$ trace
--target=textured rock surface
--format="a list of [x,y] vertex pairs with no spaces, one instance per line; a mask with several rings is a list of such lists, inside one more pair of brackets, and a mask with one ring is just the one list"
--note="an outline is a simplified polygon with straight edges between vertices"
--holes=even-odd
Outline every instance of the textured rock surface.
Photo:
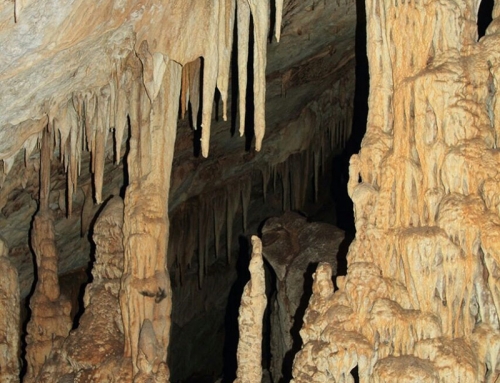
[[[126,364],[131,362],[135,381],[168,380],[166,358],[170,324],[171,293],[167,258],[168,228],[168,204],[174,207],[203,192],[196,218],[199,223],[198,269],[200,286],[207,268],[207,249],[212,239],[207,210],[221,212],[227,204],[227,216],[214,214],[215,243],[226,219],[227,233],[231,233],[235,210],[242,209],[246,228],[251,187],[249,169],[261,170],[265,190],[271,176],[282,181],[284,207],[299,207],[305,198],[304,178],[317,180],[331,150],[342,146],[349,132],[353,88],[351,63],[353,58],[354,2],[240,1],[226,0],[147,2],[108,0],[91,6],[79,0],[54,4],[21,1],[0,4],[0,45],[5,48],[1,63],[0,84],[5,91],[0,96],[0,184],[0,231],[13,247],[9,255],[20,271],[22,296],[29,292],[31,261],[28,241],[29,223],[36,212],[31,244],[37,256],[38,287],[30,302],[33,315],[28,330],[28,379],[35,380],[47,356],[53,361],[43,368],[39,380],[48,380],[52,369],[60,364],[66,380],[102,379],[75,360],[80,369],[67,370],[66,356],[49,350],[60,345],[69,329],[70,304],[61,298],[56,273],[87,264],[91,248],[86,238],[101,204],[112,195],[124,195],[124,274],[121,282],[120,309],[124,322],[124,358],[112,355],[106,361],[109,371],[127,371]],[[255,149],[260,150],[266,124],[271,123],[270,145],[259,153],[244,153],[241,142],[226,143],[222,127],[210,134],[216,88],[222,102],[222,114],[216,102],[217,115],[236,117],[236,110],[228,102],[230,71],[234,36],[237,40],[238,81],[233,77],[233,94],[239,93],[239,128],[248,150],[255,137]],[[271,26],[277,28],[276,37],[289,42],[290,49],[282,50],[273,45],[275,59],[266,75],[268,37]],[[175,147],[178,110],[191,112],[191,125],[198,129],[191,144],[193,133],[184,134]],[[228,184],[226,196],[213,203],[204,201],[206,195],[214,195]],[[211,134],[213,160],[193,159],[192,150],[206,158]],[[275,109],[268,119],[264,113],[266,90]],[[36,145],[49,139],[51,148],[42,153],[40,166]],[[187,262],[174,253],[173,262],[190,264],[191,251]],[[330,23],[329,14],[339,13],[338,25]],[[273,142],[290,144],[283,154]],[[253,88],[252,97],[245,101],[248,86]],[[169,202],[170,179],[175,193]],[[100,318],[84,319],[98,326]],[[60,167],[54,167],[54,157],[59,157]],[[111,165],[120,162],[126,152],[126,164]],[[173,153],[179,151],[178,160],[174,162]],[[299,48],[309,40],[308,49]],[[241,209],[233,202],[241,200]],[[84,359],[89,351],[81,350]]]
[[4,241],[0,237],[0,314],[0,374],[2,382],[9,383],[19,382],[19,366],[20,344],[20,295],[18,277],[17,271],[8,258],[8,249]]
[[[351,158],[349,192],[355,205],[356,238],[349,250],[347,276],[337,278],[338,291],[334,293],[330,286],[311,300],[301,334],[305,344],[294,365],[295,382],[354,381],[350,373],[356,368],[360,382],[424,381],[429,382],[495,382],[499,376],[498,359],[499,340],[498,233],[500,226],[496,197],[498,189],[498,130],[500,123],[497,105],[500,60],[499,5],[496,1],[492,22],[485,37],[477,42],[476,16],[480,1],[450,2],[427,1],[406,3],[367,1],[366,5],[370,75],[369,119],[360,154]],[[316,280],[323,274],[328,278],[328,271],[317,269]]]
[[291,374],[292,362],[296,352],[300,349],[300,341],[298,331],[301,326],[306,305],[311,291],[310,278],[313,270],[319,262],[329,262],[332,266],[335,274],[337,261],[336,257],[341,243],[344,239],[344,232],[331,225],[323,223],[308,223],[306,218],[296,213],[288,212],[282,216],[268,219],[262,229],[263,255],[272,267],[276,275],[276,294],[272,302],[271,321],[271,373],[275,382],[290,380]]
[[262,245],[261,241],[258,237],[252,236],[252,253],[249,267],[250,275],[250,280],[246,285],[244,289],[240,308],[238,321],[240,334],[237,354],[238,366],[236,383],[248,383],[261,382],[263,374],[262,365],[262,345],[263,323],[264,312],[267,304],[264,267],[262,255]]
[[119,294],[121,277],[123,272],[123,201],[119,198],[115,198],[107,202],[95,225],[93,239],[96,245],[95,262],[92,270],[93,282],[87,286],[84,298],[85,311],[79,321],[77,329],[72,331],[61,346],[44,365],[39,381],[48,383],[71,377],[75,382],[121,382],[132,381],[132,367],[130,359],[123,358],[124,334],[119,302]]
[[59,348],[71,329],[72,325],[70,316],[71,310],[71,302],[60,293],[58,274],[58,254],[55,239],[54,221],[48,205],[48,199],[50,191],[50,170],[51,134],[47,131],[43,131],[40,165],[39,209],[34,218],[31,239],[31,243],[36,259],[37,281],[34,292],[30,300],[31,317],[27,326],[26,345],[26,353],[27,371],[23,381],[28,382],[34,382],[38,380],[45,361],[50,357],[51,353]]
[[[172,214],[180,214],[199,199],[207,208],[195,207],[189,214],[196,221],[211,219],[203,211],[212,212],[211,196],[224,194],[237,201],[236,209],[241,209],[238,184],[247,182],[252,172],[262,172],[262,177],[280,187],[282,177],[286,180],[290,171],[311,168],[309,176],[314,173],[318,184],[330,148],[339,149],[349,134],[354,88],[354,53],[355,3],[351,1],[330,2],[308,0],[301,2],[286,0],[284,6],[281,42],[268,44],[266,107],[266,144],[259,153],[244,151],[251,138],[251,116],[248,117],[246,137],[231,137],[231,131],[239,129],[236,110],[237,74],[231,73],[232,96],[228,100],[228,122],[222,122],[220,102],[216,104],[217,118],[212,122],[211,155],[206,159],[196,157],[199,149],[199,131],[191,131],[188,118],[179,121],[175,151],[169,207]],[[66,218],[69,206],[66,189],[67,179],[57,158],[53,159],[50,206],[54,214],[61,273],[87,265],[91,248],[87,232],[100,207],[94,203],[90,158],[85,141],[82,146],[78,183],[73,185],[70,197],[73,214]],[[43,80],[36,85],[35,100],[29,100],[29,111],[23,111],[25,99],[21,90],[17,91],[21,98],[10,104],[15,95],[0,94],[2,118],[8,118],[7,111],[17,108],[17,116],[38,108],[35,101],[49,94],[52,99],[68,96],[91,81],[104,84],[110,82],[110,74],[103,75],[96,65],[108,65],[107,54],[98,46],[113,38],[107,35],[102,40],[93,35],[91,41],[83,40],[71,48],[51,56],[56,51],[44,50],[39,54],[48,55],[45,60],[35,62],[23,75],[36,71],[35,77],[43,73]],[[37,208],[36,199],[38,188],[38,154],[34,139],[26,142],[28,163],[25,169],[20,152],[0,190],[0,232],[8,241],[12,261],[19,270],[22,297],[29,293],[33,279],[33,265],[28,242],[30,222]],[[102,199],[119,194],[126,183],[123,160],[117,165],[113,163],[115,154],[123,155],[127,150],[125,142],[129,133],[127,128],[123,133],[123,142],[119,153],[114,153],[113,141],[121,138],[107,133]],[[133,47],[124,26],[115,31],[111,54],[122,58],[121,73],[123,72],[125,56]],[[14,25],[10,3],[3,3],[2,14],[9,29],[2,32],[2,46],[8,46],[8,35],[14,33],[21,39],[22,18]],[[26,124],[16,128],[0,124],[2,144],[7,144],[11,135],[16,132],[16,141],[32,128]],[[95,108],[98,104],[97,99],[106,97],[108,90],[97,87],[84,96],[92,99],[83,102]],[[47,83],[49,76],[44,73],[59,73],[57,80]],[[130,86],[125,78],[119,83],[124,92]],[[61,16],[70,9],[67,3],[59,11]],[[15,65],[1,75],[13,75]],[[192,253],[180,259],[188,265]],[[24,21],[28,23],[30,12],[26,7]],[[49,28],[50,23],[41,23],[36,28]],[[198,99],[191,93],[191,106]],[[83,140],[88,138],[78,135],[72,139]],[[17,87],[1,86],[14,92]],[[71,108],[70,120],[77,115]],[[206,241],[212,241],[210,229]],[[68,124],[59,121],[61,129]],[[295,173],[295,180],[304,176]],[[45,83],[49,87],[40,92]],[[31,145],[35,145],[30,158]],[[232,231],[236,239],[239,232]],[[69,166],[69,159],[62,158]]]

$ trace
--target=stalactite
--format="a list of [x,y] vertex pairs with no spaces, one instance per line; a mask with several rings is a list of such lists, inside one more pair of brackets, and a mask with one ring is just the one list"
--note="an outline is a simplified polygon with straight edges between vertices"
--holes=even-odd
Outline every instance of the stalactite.
[[270,179],[271,172],[269,166],[267,165],[261,169],[262,181],[263,198],[264,202],[266,202],[267,196],[267,190]]
[[118,164],[121,158],[121,145],[125,131],[128,125],[127,116],[127,112],[130,108],[127,94],[130,88],[130,77],[128,71],[124,71],[121,67],[122,63],[120,62],[117,66],[115,77],[113,82],[116,89],[116,104],[114,133],[115,141],[115,163]]
[[230,65],[233,42],[233,36],[235,12],[235,0],[220,0],[224,6],[220,5],[219,14],[219,23],[218,40],[219,44],[218,49],[219,59],[218,57],[219,67],[217,79],[217,87],[221,95],[221,99],[223,104],[223,120],[227,121],[227,111],[228,93],[230,73]]
[[200,79],[201,63],[201,59],[196,59],[196,60],[188,64],[189,68],[189,101],[191,105],[191,119],[193,123],[194,128],[196,129],[198,122],[198,114],[200,110]]
[[253,65],[254,77],[253,75],[254,83],[254,132],[256,141],[255,146],[255,151],[260,151],[265,131],[265,99],[266,85],[265,72],[267,60],[266,49],[269,30],[269,0],[248,0],[253,18],[254,36],[254,61]]
[[109,127],[110,101],[110,86],[105,86],[100,91],[100,98],[98,99],[97,114],[97,123],[95,135],[95,147],[92,153],[91,152],[94,164],[93,175],[95,190],[95,199],[99,205],[102,201],[102,192],[104,172],[105,156],[105,151]]
[[[219,67],[218,56],[219,43],[217,38],[218,32],[218,27],[215,23],[211,23],[208,30],[206,30],[207,36],[204,47],[207,53],[203,58],[203,75],[202,110],[202,119],[201,148],[202,156],[206,158],[209,152],[209,147],[212,115],[215,92],[215,88],[217,84],[218,72]],[[208,14],[204,16],[213,20],[217,20],[218,14],[218,10],[216,6],[212,6],[210,10],[213,14]]]
[[245,132],[246,110],[247,77],[247,69],[249,45],[250,21],[251,14],[248,0],[237,0],[237,28],[238,32],[237,37],[238,48],[237,52],[238,70],[238,89],[239,111],[239,131],[241,138]]
[[247,233],[248,215],[248,210],[250,203],[252,182],[251,178],[245,178],[240,182],[241,200],[242,211],[243,231]]
[[275,3],[276,20],[275,23],[275,36],[278,43],[280,41],[281,33],[282,22],[283,8],[283,0],[276,0]]
[[214,224],[215,251],[216,257],[218,257],[220,253],[220,239],[225,221],[227,216],[226,210],[227,206],[227,196],[224,189],[223,193],[217,194],[214,198],[213,208]]
[[203,200],[199,202],[198,219],[198,255],[199,253],[198,262],[198,268],[199,286],[201,287],[203,284],[203,280],[207,270],[208,264],[208,259],[209,251],[208,246],[210,237],[208,236],[213,232],[209,229],[212,222],[208,215],[213,212],[211,208],[208,201]]
[[238,320],[239,328],[239,340],[237,354],[238,365],[236,383],[249,383],[260,382],[262,379],[262,341],[263,317],[267,302],[265,291],[265,274],[263,265],[262,250],[262,243],[258,237],[252,235],[252,253],[249,267],[250,275],[250,280],[245,286],[242,297]]
[[227,252],[228,262],[231,263],[232,240],[233,226],[233,222],[241,199],[240,194],[240,186],[238,182],[228,186],[227,195],[227,215],[226,224],[227,230],[226,234],[227,246]]

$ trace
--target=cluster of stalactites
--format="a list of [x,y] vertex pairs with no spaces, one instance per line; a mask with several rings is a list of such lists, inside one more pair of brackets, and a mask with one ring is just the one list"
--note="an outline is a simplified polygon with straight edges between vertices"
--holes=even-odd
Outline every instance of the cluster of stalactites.
[[[265,90],[266,48],[269,29],[270,1],[244,0],[219,0],[214,8],[219,7],[212,13],[204,39],[193,43],[204,47],[186,48],[184,43],[175,49],[184,48],[187,52],[174,52],[175,59],[189,58],[190,50],[197,49],[200,58],[184,63],[181,96],[181,112],[183,116],[190,103],[194,129],[198,128],[198,114],[201,104],[202,155],[207,158],[209,150],[209,140],[215,89],[219,90],[223,104],[223,116],[226,121],[231,54],[233,46],[233,30],[237,28],[240,117],[240,133],[244,135],[250,32],[250,23],[253,19],[253,63],[256,150],[260,150],[265,130]],[[116,163],[120,161],[122,141],[128,125],[132,81],[137,81],[137,77],[133,79],[127,67],[127,60],[119,60],[110,72],[109,82],[104,85],[75,92],[61,101],[55,99],[43,118],[25,123],[35,126],[29,130],[39,132],[48,125],[54,133],[55,144],[67,174],[67,212],[71,215],[73,194],[77,187],[77,180],[81,170],[82,151],[91,151],[91,169],[94,179],[94,198],[97,203],[101,203],[105,160],[109,131],[114,130],[114,154]],[[142,28],[141,41],[137,41],[135,54],[142,60],[142,80],[152,103],[158,93],[171,52],[150,52],[148,40],[154,40],[155,36],[149,36],[146,28]],[[275,37],[280,40],[283,0],[275,0]],[[30,156],[42,134],[38,133],[25,138],[23,147],[26,158]],[[2,181],[10,171],[16,157],[16,152],[4,157],[0,177]]]

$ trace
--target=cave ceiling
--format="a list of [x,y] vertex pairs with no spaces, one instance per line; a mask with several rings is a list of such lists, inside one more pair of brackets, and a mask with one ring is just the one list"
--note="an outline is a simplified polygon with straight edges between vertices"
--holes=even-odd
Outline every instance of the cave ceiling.
[[[80,154],[79,176],[68,197],[68,162],[63,145],[67,115],[60,115],[60,107],[90,91],[105,94],[112,77],[117,73],[117,62],[122,62],[132,50],[141,51],[139,45],[149,28],[174,30],[188,37],[179,41],[168,40],[159,32],[157,40],[148,41],[151,52],[165,46],[172,60],[183,65],[190,65],[203,55],[197,49],[197,42],[204,38],[203,7],[175,8],[175,0],[167,5],[175,22],[167,28],[150,1],[143,4],[132,1],[105,1],[91,4],[81,1],[47,1],[42,8],[27,0],[0,3],[0,90],[0,203],[0,234],[8,244],[11,259],[20,273],[21,293],[26,297],[32,285],[33,263],[29,242],[29,234],[32,218],[37,209],[39,156],[38,142],[44,128],[52,123],[59,131],[52,161],[50,207],[55,217],[56,238],[59,254],[59,269],[62,274],[88,264],[91,245],[89,231],[102,204],[95,203],[121,193],[126,185],[127,128],[120,135],[112,124],[106,134],[105,159],[100,196],[92,172],[92,156],[84,149]],[[169,204],[171,213],[192,198],[210,194],[256,171],[268,172],[292,155],[321,146],[327,135],[316,132],[326,130],[340,149],[349,133],[354,87],[356,5],[354,1],[284,0],[280,43],[270,34],[267,39],[265,119],[266,131],[260,151],[256,151],[251,125],[259,122],[247,114],[247,129],[240,138],[239,112],[233,102],[237,97],[237,72],[234,54],[229,72],[227,121],[223,121],[223,108],[220,91],[216,95],[211,119],[210,154],[199,144],[200,130],[195,131],[192,117],[187,113],[178,122]],[[250,106],[253,96],[252,92],[247,92]],[[153,81],[147,90],[155,93]],[[275,18],[270,24],[274,31]]]

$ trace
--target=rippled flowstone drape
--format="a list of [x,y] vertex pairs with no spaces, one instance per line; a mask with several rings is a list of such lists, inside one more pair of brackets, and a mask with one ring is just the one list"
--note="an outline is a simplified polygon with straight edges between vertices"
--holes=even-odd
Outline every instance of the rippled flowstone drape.
[[[301,334],[306,345],[294,361],[294,382],[353,382],[352,372],[356,367],[360,382],[495,382],[500,374],[499,364],[500,262],[500,186],[498,140],[500,125],[500,105],[497,91],[500,78],[500,36],[498,32],[500,5],[496,2],[492,22],[485,37],[477,42],[476,16],[480,1],[470,0],[461,2],[428,0],[403,2],[368,0],[366,4],[370,88],[368,125],[360,153],[351,157],[349,192],[354,204],[357,235],[349,250],[347,276],[337,278],[338,291],[333,294],[333,286],[321,291],[311,299]],[[324,267],[316,272],[316,283],[322,274],[328,274]]]

